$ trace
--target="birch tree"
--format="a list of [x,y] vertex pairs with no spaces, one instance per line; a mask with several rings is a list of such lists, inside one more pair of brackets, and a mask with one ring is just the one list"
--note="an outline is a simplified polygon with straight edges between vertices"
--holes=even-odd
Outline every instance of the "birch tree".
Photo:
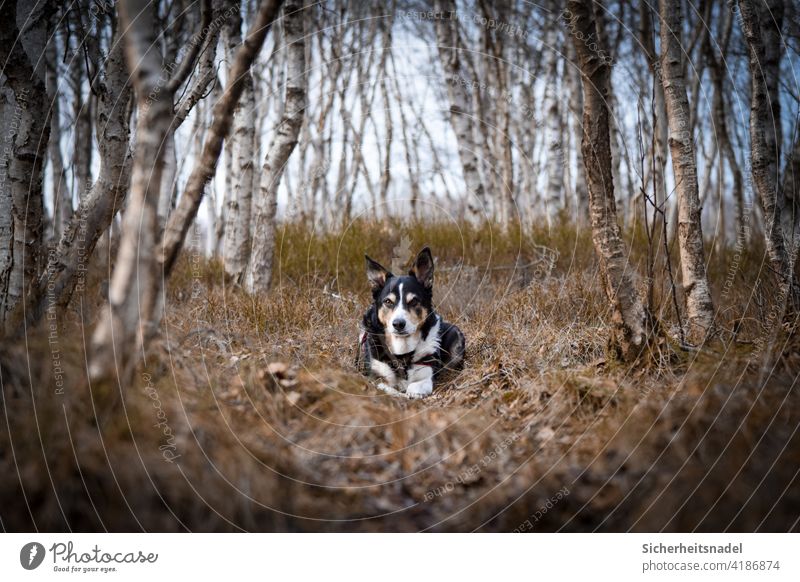
[[274,130],[272,141],[267,151],[261,171],[258,197],[255,205],[253,221],[253,235],[248,290],[252,292],[266,292],[272,283],[275,243],[275,224],[278,189],[289,158],[296,145],[305,114],[306,102],[305,39],[305,8],[303,0],[288,0],[283,7],[283,38],[285,43],[286,63],[284,110]]
[[122,51],[121,33],[118,26],[106,58],[96,65],[98,72],[94,85],[97,96],[96,116],[100,123],[95,123],[100,163],[100,172],[89,192],[80,199],[78,208],[64,230],[55,251],[51,253],[46,269],[39,276],[37,283],[29,296],[24,315],[19,310],[15,313],[13,331],[17,331],[38,321],[47,306],[65,307],[76,289],[83,290],[89,261],[101,235],[107,231],[118,209],[123,205],[128,189],[132,159],[129,152],[130,132],[130,104],[131,94],[127,69]]
[[480,149],[474,138],[473,121],[474,113],[467,93],[462,85],[472,79],[470,75],[466,74],[467,68],[461,62],[464,47],[458,29],[456,5],[454,0],[436,0],[435,9],[439,16],[436,20],[436,35],[439,55],[445,76],[450,107],[450,122],[456,136],[458,151],[467,193],[467,207],[471,218],[475,219],[487,211],[487,197],[480,174],[480,162],[476,153]]
[[[174,202],[177,191],[176,178],[178,164],[175,137],[176,132],[194,106],[204,95],[208,86],[216,77],[215,61],[217,43],[222,26],[229,18],[230,14],[238,10],[238,3],[227,1],[219,4],[212,10],[212,0],[203,0],[200,4],[200,18],[196,25],[197,32],[192,35],[171,34],[166,36],[167,54],[171,69],[176,65],[182,37],[189,36],[188,43],[189,49],[167,83],[167,88],[172,95],[191,74],[195,80],[186,87],[182,98],[174,107],[172,118],[163,143],[164,168],[157,205],[158,229],[159,235],[163,229]],[[183,17],[180,22],[192,19]],[[190,28],[195,23],[191,22],[186,28]],[[192,67],[197,64],[196,72]]]
[[[131,96],[130,78],[123,53],[123,30],[120,25],[108,26],[113,29],[107,54],[102,55],[97,46],[103,27],[111,24],[112,19],[101,14],[95,22],[95,36],[85,35],[86,50],[79,58],[87,58],[91,85],[96,105],[92,110],[95,117],[94,124],[100,167],[99,174],[89,190],[80,196],[79,206],[65,228],[54,252],[50,253],[46,268],[40,275],[28,298],[26,308],[15,310],[12,330],[16,333],[36,322],[48,307],[65,308],[76,291],[83,292],[90,260],[102,237],[107,237],[117,212],[124,206],[128,193],[133,158],[130,136]],[[185,56],[194,61],[202,48],[202,56],[191,85],[183,93],[183,97],[175,107],[173,118],[173,129],[180,125],[203,96],[208,85],[217,75],[213,65],[214,48],[221,23],[214,20],[205,34],[201,31],[200,41]],[[180,65],[168,82],[176,87],[185,80],[193,70],[186,60]]]
[[610,78],[610,66],[597,50],[591,50],[584,40],[598,38],[592,0],[570,0],[565,15],[581,68],[584,97],[582,152],[587,176],[590,200],[589,205],[593,241],[598,258],[603,288],[613,308],[613,325],[612,342],[622,359],[630,360],[638,355],[646,343],[645,310],[637,291],[634,273],[627,262],[627,255],[618,226],[611,165],[608,95]]
[[66,23],[76,31],[75,47],[69,65],[69,78],[72,94],[72,152],[73,188],[79,200],[87,194],[92,184],[91,166],[92,162],[92,111],[93,101],[84,52],[90,52],[94,55],[99,50],[97,46],[99,39],[93,37],[84,30],[81,15],[81,8],[77,8],[69,11]]
[[[5,79],[2,112],[3,166],[0,170],[0,329],[5,328],[11,311],[29,292],[39,273],[43,261],[44,207],[43,182],[50,127],[49,109],[46,96],[44,59],[32,63],[29,55],[44,55],[49,31],[49,12],[53,7],[48,3],[37,6],[23,2],[7,1],[0,8],[0,61]],[[18,21],[24,25],[24,30],[18,29]]]
[[800,299],[794,274],[791,250],[787,245],[780,214],[784,194],[781,184],[777,181],[778,169],[776,124],[773,119],[773,106],[771,102],[777,95],[770,95],[770,89],[774,88],[772,74],[765,65],[766,52],[758,12],[752,0],[739,0],[740,20],[747,48],[751,82],[751,109],[749,126],[751,146],[750,154],[753,182],[763,211],[767,253],[771,264],[784,293],[796,305],[800,304]]
[[[161,55],[157,23],[152,2],[148,0],[126,0],[120,4],[120,23],[125,31],[124,41],[126,58],[137,98],[137,132],[128,207],[123,217],[122,236],[116,264],[110,284],[108,305],[93,335],[90,375],[96,379],[107,377],[114,363],[121,378],[128,378],[128,365],[136,360],[135,354],[144,348],[160,287],[155,258],[158,227],[157,209],[163,169],[164,142],[171,125],[174,85],[164,82],[164,66]],[[115,349],[115,345],[126,346],[123,350]]]
[[243,79],[244,87],[234,120],[232,140],[232,189],[225,201],[223,249],[223,259],[225,272],[236,284],[243,284],[246,270],[250,258],[251,236],[251,210],[255,176],[254,172],[255,142],[255,103],[252,78],[248,71]]
[[712,109],[712,117],[717,141],[721,156],[727,163],[727,167],[731,174],[733,183],[733,197],[735,205],[736,240],[744,242],[745,232],[743,175],[732,144],[730,134],[730,127],[725,96],[724,71],[723,65],[728,54],[734,16],[732,10],[726,10],[719,40],[716,42],[720,54],[718,59],[711,42],[705,44],[706,58],[709,63],[709,75],[713,86]]
[[[256,134],[255,129],[256,107],[252,74],[248,69],[242,76],[242,93],[234,113],[233,130],[230,141],[231,157],[231,191],[227,193],[224,208],[223,264],[226,274],[237,284],[243,284],[246,269],[249,261],[251,240],[251,210],[254,185],[254,166],[256,147]],[[233,19],[229,31],[230,41],[234,44],[241,42],[241,17]]]
[[712,301],[707,277],[701,223],[701,206],[698,193],[698,181],[693,132],[689,117],[689,104],[684,76],[683,49],[681,42],[682,8],[680,0],[660,0],[661,36],[661,72],[669,131],[669,142],[678,201],[678,240],[688,320],[687,340],[700,344],[712,329],[714,314]]
[[[569,87],[569,107],[571,115],[571,126],[575,141],[579,145],[583,134],[582,124],[583,102],[583,92],[581,84],[581,78],[573,43],[565,42],[568,61],[565,65],[567,70],[566,75]],[[575,221],[580,226],[586,226],[589,216],[589,197],[586,178],[585,167],[579,147],[576,153],[576,168],[574,193],[575,199]]]
[[[557,21],[549,23],[545,40],[545,73],[546,77],[545,98],[545,118],[547,141],[546,166],[547,176],[545,194],[545,212],[548,224],[551,228],[556,222],[563,207],[563,195],[564,155],[561,134],[561,123],[559,103],[560,95],[558,84],[559,77],[558,70],[557,46],[558,40]],[[555,2],[550,3],[551,8],[555,8]]]
[[[500,206],[499,218],[502,225],[507,226],[511,219],[515,204],[515,189],[512,146],[511,117],[511,92],[507,62],[507,34],[493,30],[483,30],[484,36],[487,47],[487,55],[491,62],[486,71],[491,71],[494,85],[499,98],[495,100],[496,115],[494,121],[491,125],[494,129],[494,151],[492,158],[496,166],[489,169],[497,174],[496,186],[493,191],[496,205]],[[511,15],[511,6],[507,1],[495,2],[490,5],[486,0],[479,1],[483,17],[488,21],[509,22]],[[477,106],[478,118],[483,119],[487,112],[485,108]],[[474,101],[480,106],[481,98]]]
[[[665,114],[666,108],[663,85],[660,76],[660,65],[655,49],[655,43],[651,12],[647,3],[642,2],[639,7],[639,43],[643,51],[653,79],[651,112],[653,117],[652,122],[652,145],[650,153],[652,160],[653,205],[664,210],[667,198],[665,176],[666,169],[668,142],[668,127]],[[658,233],[660,229],[656,226],[654,231]],[[667,233],[661,233],[664,237]]]
[[260,5],[256,16],[245,40],[237,50],[228,75],[229,80],[222,95],[215,105],[212,112],[212,120],[200,153],[190,174],[180,201],[168,220],[162,239],[160,260],[165,278],[169,275],[181,250],[186,234],[197,214],[207,185],[214,176],[224,140],[230,132],[233,113],[244,87],[243,80],[246,71],[248,71],[261,48],[281,5],[281,0],[265,0]]

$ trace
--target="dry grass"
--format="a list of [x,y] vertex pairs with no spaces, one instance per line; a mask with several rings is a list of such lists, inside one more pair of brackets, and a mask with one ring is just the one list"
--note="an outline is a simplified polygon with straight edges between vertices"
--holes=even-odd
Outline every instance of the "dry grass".
[[[751,354],[760,337],[769,337],[768,286],[758,283],[759,248],[743,254],[731,293],[720,296],[734,251],[715,248],[711,264],[723,340],[695,354],[664,348],[664,359],[627,367],[606,358],[606,305],[597,281],[590,238],[568,226],[523,238],[515,228],[504,234],[489,226],[356,224],[341,235],[317,235],[302,225],[287,225],[281,238],[279,284],[268,297],[252,297],[225,284],[219,264],[184,260],[166,292],[164,328],[130,386],[86,384],[83,342],[95,316],[98,290],[76,299],[57,336],[66,386],[57,394],[47,327],[29,331],[26,343],[0,347],[4,429],[0,434],[0,519],[4,530],[379,530],[712,530],[797,530],[800,496],[795,478],[800,467],[800,413],[796,382],[800,365],[796,328],[780,329],[766,384],[756,382],[764,353]],[[395,250],[431,245],[437,258],[436,300],[443,315],[461,325],[469,339],[466,369],[437,388],[432,398],[413,402],[384,395],[353,370],[357,323],[368,301],[363,271],[363,251],[389,265]],[[660,262],[655,297],[662,324],[675,324]],[[542,262],[545,252],[538,244],[558,252],[552,266]],[[644,251],[631,257],[643,273]],[[738,343],[727,332],[739,326]],[[164,450],[181,456],[166,462]]]

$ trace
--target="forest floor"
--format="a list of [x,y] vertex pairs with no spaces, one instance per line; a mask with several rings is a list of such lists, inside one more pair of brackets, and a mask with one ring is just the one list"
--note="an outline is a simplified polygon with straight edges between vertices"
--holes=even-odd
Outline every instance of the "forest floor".
[[[283,229],[274,292],[255,298],[225,283],[220,266],[188,251],[166,291],[163,328],[127,385],[87,383],[83,347],[100,304],[98,284],[74,302],[54,338],[46,322],[17,344],[0,347],[3,415],[8,428],[0,432],[0,524],[4,530],[293,531],[656,531],[798,531],[800,514],[800,400],[797,383],[800,366],[800,342],[796,325],[775,326],[759,250],[712,249],[709,265],[720,330],[719,339],[700,350],[683,350],[667,337],[655,339],[639,363],[619,364],[606,350],[609,310],[600,287],[588,232],[566,227],[526,236],[463,225],[372,226],[358,223],[341,235],[320,235],[298,224]],[[469,344],[465,369],[435,388],[433,396],[416,401],[386,395],[354,370],[358,323],[370,300],[363,264],[363,252],[387,265],[404,266],[423,244],[430,244],[436,258],[435,301],[440,313],[463,328]],[[663,329],[678,329],[662,258],[657,267],[653,306]],[[647,249],[632,254],[631,262],[644,274]],[[647,247],[636,236],[634,249]]]

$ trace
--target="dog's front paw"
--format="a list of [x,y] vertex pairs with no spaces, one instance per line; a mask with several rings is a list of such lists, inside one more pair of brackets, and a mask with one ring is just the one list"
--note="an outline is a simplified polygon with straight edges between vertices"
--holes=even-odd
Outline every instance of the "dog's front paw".
[[377,384],[377,388],[382,391],[394,396],[402,394],[400,392],[388,384],[384,383],[385,382],[381,382]]
[[429,378],[416,382],[410,383],[406,390],[406,395],[410,398],[421,398],[431,395],[433,388],[433,381]]

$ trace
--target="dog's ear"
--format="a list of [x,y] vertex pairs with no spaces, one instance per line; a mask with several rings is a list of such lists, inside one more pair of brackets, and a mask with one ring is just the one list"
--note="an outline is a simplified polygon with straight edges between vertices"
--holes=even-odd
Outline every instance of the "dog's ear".
[[392,276],[390,272],[377,262],[370,258],[369,256],[365,255],[367,276],[372,288],[373,292],[378,291],[383,288],[388,278]]
[[429,289],[432,288],[433,283],[434,265],[433,258],[429,247],[426,246],[418,255],[409,273],[410,275],[415,277],[424,287]]

